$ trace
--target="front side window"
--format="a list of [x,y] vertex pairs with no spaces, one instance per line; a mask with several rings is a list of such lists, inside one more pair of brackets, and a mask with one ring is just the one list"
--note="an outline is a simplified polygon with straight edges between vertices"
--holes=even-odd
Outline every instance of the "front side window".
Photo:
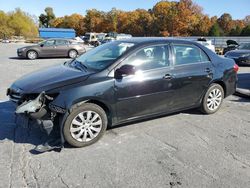
[[173,45],[174,56],[175,60],[175,65],[182,65],[196,63],[201,62],[205,62],[209,61],[209,59],[207,55],[199,48],[195,46],[189,45],[183,45],[175,44],[177,45]]
[[54,40],[48,40],[43,43],[45,47],[46,46],[52,46],[56,43],[55,42]]
[[86,53],[77,58],[76,60],[81,63],[88,68],[94,69],[97,70],[101,70],[107,67],[112,64],[130,48],[135,45],[135,44],[131,42],[126,42],[117,41],[113,42],[104,44],[86,52]]
[[126,59],[122,64],[125,65],[125,64],[132,65],[137,69],[135,70],[141,70],[141,71],[159,68],[168,67],[169,65],[169,53],[168,46],[166,45],[157,45],[153,46],[149,46],[141,49]]

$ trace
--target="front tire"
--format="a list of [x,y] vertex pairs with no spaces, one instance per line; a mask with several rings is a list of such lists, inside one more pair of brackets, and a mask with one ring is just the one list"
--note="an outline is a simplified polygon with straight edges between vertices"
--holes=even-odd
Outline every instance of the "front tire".
[[67,142],[71,145],[75,147],[84,147],[92,144],[96,142],[102,137],[105,132],[106,131],[108,122],[106,113],[105,112],[101,107],[95,104],[91,103],[85,103],[73,109],[69,116],[67,118],[64,125],[63,130],[64,137]]
[[68,54],[68,55],[71,59],[75,59],[77,57],[78,53],[76,50],[70,50]]
[[201,106],[201,111],[206,114],[212,114],[218,111],[220,108],[222,104],[224,97],[224,91],[221,85],[214,83],[215,84],[211,84],[203,98]]
[[27,58],[31,60],[34,60],[38,58],[38,53],[37,52],[33,50],[29,50],[27,53]]

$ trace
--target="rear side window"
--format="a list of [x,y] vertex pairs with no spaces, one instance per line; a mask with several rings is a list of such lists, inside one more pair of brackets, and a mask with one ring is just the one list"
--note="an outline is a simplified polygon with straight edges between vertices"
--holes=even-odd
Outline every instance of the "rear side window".
[[135,66],[137,70],[143,70],[141,71],[159,68],[168,67],[169,65],[169,49],[168,45],[156,45],[154,46],[149,46],[141,49],[133,54],[124,61],[123,64],[127,64]]
[[68,41],[64,40],[56,40],[56,45],[58,46],[63,45],[67,45],[68,43]]
[[173,48],[175,60],[175,65],[182,65],[195,63],[204,62],[210,61],[207,55],[199,48],[195,46],[189,45],[182,45],[177,44],[173,45]]

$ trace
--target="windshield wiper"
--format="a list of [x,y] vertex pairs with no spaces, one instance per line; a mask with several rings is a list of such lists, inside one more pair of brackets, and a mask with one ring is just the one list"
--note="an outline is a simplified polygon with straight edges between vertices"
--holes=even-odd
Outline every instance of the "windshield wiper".
[[86,71],[87,67],[87,66],[83,64],[79,61],[75,60],[74,59],[71,63],[71,65],[77,69],[82,71]]

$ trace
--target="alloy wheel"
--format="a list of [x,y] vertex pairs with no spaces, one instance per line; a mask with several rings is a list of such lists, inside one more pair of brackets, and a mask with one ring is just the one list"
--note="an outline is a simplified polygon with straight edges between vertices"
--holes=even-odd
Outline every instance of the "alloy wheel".
[[69,53],[69,57],[72,58],[72,59],[77,57],[77,52],[75,50],[71,50]]
[[34,59],[38,58],[37,57],[37,53],[34,51],[29,51],[28,54],[28,58],[33,60]]

